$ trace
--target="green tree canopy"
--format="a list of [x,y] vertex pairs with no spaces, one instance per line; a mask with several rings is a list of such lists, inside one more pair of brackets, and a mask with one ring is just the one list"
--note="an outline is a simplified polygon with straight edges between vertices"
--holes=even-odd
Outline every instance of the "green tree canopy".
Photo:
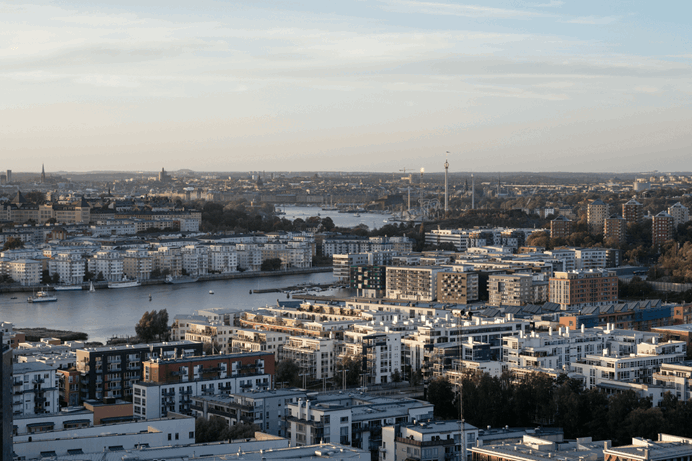
[[163,340],[167,339],[169,333],[168,330],[168,314],[166,308],[159,311],[153,310],[150,312],[145,312],[140,320],[135,327],[135,331],[138,337],[144,342],[152,342],[154,339]]

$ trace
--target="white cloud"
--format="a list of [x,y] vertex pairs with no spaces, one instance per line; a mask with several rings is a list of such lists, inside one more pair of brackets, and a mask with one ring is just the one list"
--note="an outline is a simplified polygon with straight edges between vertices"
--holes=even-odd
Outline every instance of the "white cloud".
[[524,19],[546,15],[536,12],[512,9],[508,9],[489,7],[477,5],[454,4],[450,3],[408,0],[381,0],[387,5],[387,9],[397,12],[436,15],[469,17],[476,18],[485,17],[515,19]]
[[617,21],[621,18],[617,16],[598,17],[596,16],[585,16],[583,17],[578,17],[564,20],[563,22],[576,24],[593,25],[607,25]]

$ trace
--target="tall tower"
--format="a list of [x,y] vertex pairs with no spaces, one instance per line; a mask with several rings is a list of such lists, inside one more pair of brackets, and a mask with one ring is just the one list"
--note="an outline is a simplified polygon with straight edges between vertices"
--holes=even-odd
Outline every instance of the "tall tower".
[[[447,215],[448,211],[448,169],[449,165],[447,157],[444,165],[445,169],[445,197],[444,208],[445,216]],[[449,150],[445,153],[449,154]]]
[[41,181],[41,183],[45,183],[45,171],[44,164],[42,164]]

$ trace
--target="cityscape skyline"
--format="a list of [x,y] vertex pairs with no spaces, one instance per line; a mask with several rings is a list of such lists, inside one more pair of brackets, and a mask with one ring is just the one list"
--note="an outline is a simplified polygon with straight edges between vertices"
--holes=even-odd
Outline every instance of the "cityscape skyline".
[[134,163],[147,170],[190,168],[200,171],[257,170],[258,164],[271,164],[275,171],[396,171],[403,167],[441,170],[448,150],[451,168],[469,171],[685,171],[689,148],[691,55],[685,17],[691,6],[681,2],[655,6],[642,2],[613,3],[553,1],[503,1],[467,3],[386,0],[328,5],[318,2],[196,3],[194,9],[181,2],[141,5],[125,2],[34,2],[27,4],[0,3],[6,45],[0,50],[1,80],[8,96],[0,104],[5,157],[16,171],[33,170],[33,166],[53,157],[69,171],[117,170]]

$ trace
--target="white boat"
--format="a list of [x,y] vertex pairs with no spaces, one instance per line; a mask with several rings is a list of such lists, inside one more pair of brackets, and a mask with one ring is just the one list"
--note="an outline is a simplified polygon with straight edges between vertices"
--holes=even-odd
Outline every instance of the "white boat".
[[356,213],[355,212],[354,217],[361,217],[360,213]]
[[167,275],[165,281],[166,284],[176,284],[193,283],[198,281],[200,279],[197,277],[185,277],[187,276],[179,277],[172,277],[171,275]]
[[81,291],[83,286],[79,285],[59,285],[54,287],[55,292],[56,291]]
[[214,291],[213,290],[209,290],[209,294],[212,295],[214,294]]
[[57,301],[57,297],[49,295],[47,292],[43,291],[38,291],[35,296],[28,297],[27,302],[31,303],[48,302],[53,302]]
[[128,288],[141,286],[140,282],[136,280],[131,281],[123,280],[125,281],[115,282],[109,282],[108,284],[108,288]]
[[94,292],[96,291],[93,284],[93,280],[91,283],[90,281],[90,285],[89,292]]

